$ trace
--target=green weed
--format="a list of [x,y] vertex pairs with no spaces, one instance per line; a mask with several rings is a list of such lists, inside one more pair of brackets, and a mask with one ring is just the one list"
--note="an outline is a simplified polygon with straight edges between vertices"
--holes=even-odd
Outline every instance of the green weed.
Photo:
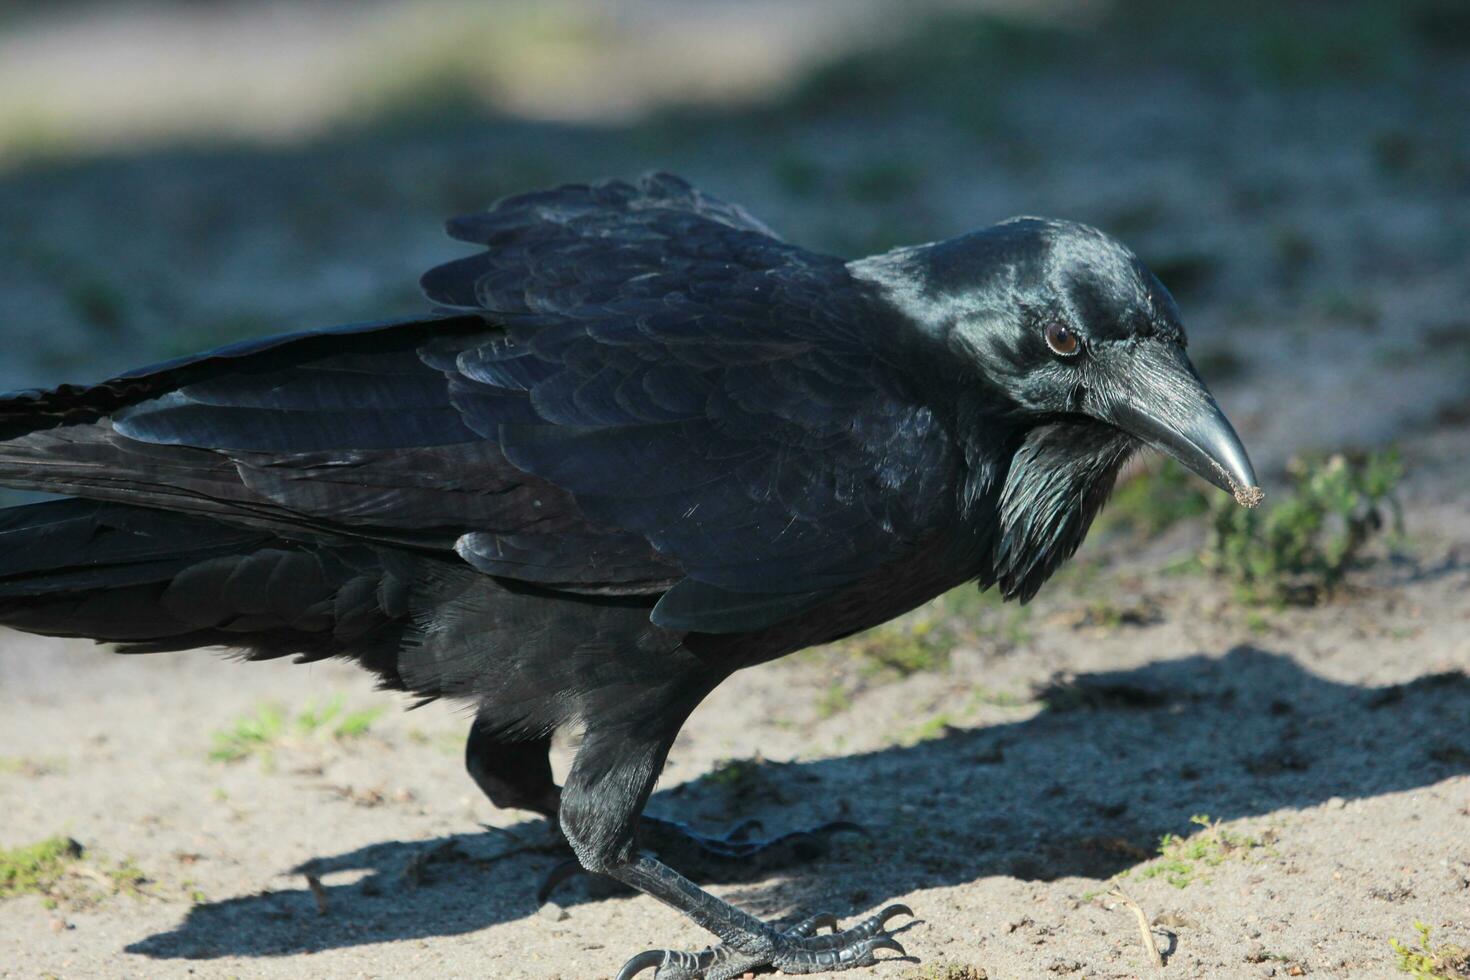
[[963,645],[1020,646],[1029,640],[1027,625],[1035,610],[1031,607],[1004,603],[994,591],[981,593],[972,583],[950,591],[927,605],[896,620],[804,656],[810,661],[821,664],[837,675],[819,707],[819,717],[827,717],[849,707],[853,695],[867,686],[891,682],[924,672],[940,672],[949,669],[952,649]]
[[1160,858],[1138,872],[1141,878],[1164,877],[1167,882],[1177,888],[1184,888],[1196,881],[1208,880],[1205,876],[1207,869],[1217,867],[1234,854],[1242,854],[1262,845],[1262,841],[1229,832],[1222,827],[1219,820],[1213,820],[1207,815],[1200,814],[1191,816],[1190,821],[1204,829],[1187,837],[1167,833],[1161,838],[1158,850]]
[[327,734],[338,740],[352,740],[366,735],[383,711],[379,707],[350,712],[344,712],[344,699],[339,694],[325,702],[310,701],[292,718],[278,705],[262,704],[251,714],[238,719],[227,728],[213,733],[213,746],[207,755],[211,760],[221,762],[237,762],[253,756],[258,757],[267,765],[271,763],[274,750],[292,734],[299,740]]
[[74,839],[58,835],[27,846],[0,851],[0,900],[30,893],[43,896],[46,906],[53,908],[64,902],[89,904],[97,900],[97,893],[83,884],[88,881],[103,886],[105,894],[129,894],[140,898],[144,893],[142,888],[150,879],[129,859],[115,866],[89,867],[83,863],[84,847]]
[[103,876],[109,880],[115,893],[128,894],[136,898],[143,895],[142,886],[150,880],[135,863],[129,858],[116,867],[102,871]]
[[952,717],[946,713],[941,713],[900,733],[894,740],[897,744],[908,747],[927,741],[942,737],[956,726]]
[[1200,559],[1205,568],[1234,581],[1244,602],[1311,604],[1331,594],[1363,554],[1365,547],[1388,527],[1402,534],[1402,512],[1394,492],[1404,471],[1395,452],[1352,458],[1340,454],[1318,462],[1294,462],[1290,471],[1294,487],[1284,501],[1248,511],[1225,499],[1212,507],[1212,533]]
[[765,763],[763,757],[758,755],[743,759],[728,758],[718,761],[713,769],[703,775],[702,780],[709,785],[719,787],[733,794],[738,794],[753,787],[761,778],[761,770]]
[[315,700],[308,701],[306,705],[298,714],[295,721],[295,727],[301,734],[308,735],[326,727],[342,711],[343,699],[341,695],[336,695],[323,704],[319,706]]
[[747,758],[721,760],[698,780],[701,786],[711,788],[723,798],[723,805],[732,812],[746,812],[767,803],[789,802],[774,774],[780,764],[770,762],[757,754]]
[[845,712],[852,706],[851,697],[841,682],[833,682],[823,693],[817,702],[816,711],[818,718],[824,720]]
[[303,735],[310,735],[320,732],[329,732],[337,739],[349,739],[361,737],[369,732],[373,724],[382,713],[382,708],[372,708],[351,712],[344,712],[344,697],[337,695],[318,707],[315,701],[309,701],[296,718],[296,729]]
[[333,732],[334,736],[339,739],[353,739],[361,737],[369,733],[372,726],[382,714],[383,708],[370,708],[344,714],[337,724]]
[[862,635],[854,644],[854,651],[863,662],[865,675],[889,673],[904,677],[920,672],[939,670],[948,665],[952,634],[944,624],[936,619],[923,618],[915,621],[881,627]]
[[1396,967],[1401,972],[1409,974],[1417,980],[1459,980],[1470,977],[1470,948],[1447,944],[1436,946],[1431,939],[1431,926],[1416,920],[1414,927],[1419,936],[1419,943],[1417,948],[1405,944],[1396,939],[1390,939],[1389,944],[1396,955]]
[[48,893],[70,864],[81,857],[84,848],[76,841],[67,837],[55,836],[31,845],[0,851],[0,899],[31,893]]
[[230,727],[213,734],[213,747],[208,754],[209,760],[221,762],[236,762],[252,756],[267,756],[272,750],[284,731],[286,722],[284,714],[278,706],[266,704],[258,707],[254,714],[237,719]]

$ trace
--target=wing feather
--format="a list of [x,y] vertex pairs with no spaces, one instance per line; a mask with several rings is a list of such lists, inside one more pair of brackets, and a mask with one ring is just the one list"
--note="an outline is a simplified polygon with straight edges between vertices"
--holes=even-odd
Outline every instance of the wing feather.
[[[486,211],[450,221],[450,234],[485,250],[437,267],[422,278],[428,297],[445,308],[439,317],[296,336],[213,352],[83,389],[23,393],[0,402],[0,479],[276,523],[428,547],[450,547],[484,573],[569,592],[661,596],[652,618],[663,627],[714,632],[753,629],[809,609],[945,531],[954,516],[961,463],[946,431],[885,352],[892,322],[841,261],[787,245],[748,214],[665,174],[631,184],[574,185],[508,199]],[[234,591],[283,588],[274,578],[226,583]],[[246,563],[231,575],[267,574]]]

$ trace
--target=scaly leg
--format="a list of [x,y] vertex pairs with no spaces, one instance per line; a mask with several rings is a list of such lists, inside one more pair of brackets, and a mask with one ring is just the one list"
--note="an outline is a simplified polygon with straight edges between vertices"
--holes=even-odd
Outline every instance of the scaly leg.
[[892,906],[847,930],[826,935],[814,934],[821,925],[835,925],[835,918],[825,914],[812,917],[793,930],[782,931],[712,895],[655,858],[638,853],[634,830],[683,717],[671,721],[672,731],[651,732],[645,716],[642,730],[622,727],[588,731],[563,791],[560,814],[563,831],[582,865],[590,872],[610,875],[684,913],[719,939],[721,944],[697,953],[655,949],[635,957],[624,966],[618,977],[625,980],[652,966],[657,980],[725,980],[766,965],[787,973],[805,974],[848,969],[875,963],[878,950],[889,950],[905,955],[901,946],[883,927],[893,915],[911,914],[904,906]]

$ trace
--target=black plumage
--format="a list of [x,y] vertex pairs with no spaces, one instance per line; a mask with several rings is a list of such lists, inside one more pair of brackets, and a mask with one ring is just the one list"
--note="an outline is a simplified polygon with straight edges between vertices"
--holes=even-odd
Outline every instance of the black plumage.
[[[678,728],[703,697],[734,670],[873,626],[967,580],[1025,600],[1077,549],[1126,457],[1143,442],[1168,451],[1248,504],[1259,494],[1243,449],[1186,359],[1178,312],[1166,291],[1129,251],[1086,226],[1032,218],[851,263],[786,244],[748,214],[664,174],[638,182],[570,186],[516,197],[449,223],[451,235],[482,248],[423,276],[435,314],[244,343],[92,385],[17,393],[0,400],[0,483],[76,497],[0,512],[0,621],[27,631],[113,640],[136,652],[230,645],[251,657],[354,658],[393,688],[472,701],[478,712],[467,755],[472,774],[497,802],[554,814],[585,867],[615,875],[689,913],[725,942],[714,952],[637,957],[624,972],[657,965],[660,977],[726,977],[761,964],[799,971],[858,964],[893,944],[872,921],[834,941],[775,933],[635,851],[639,816]],[[549,733],[575,724],[586,734],[564,789],[553,786],[544,755]]]

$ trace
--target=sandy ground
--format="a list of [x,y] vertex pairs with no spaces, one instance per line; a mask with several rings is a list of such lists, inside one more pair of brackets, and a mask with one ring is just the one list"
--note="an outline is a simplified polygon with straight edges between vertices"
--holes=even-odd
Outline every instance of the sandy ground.
[[[1188,522],[1151,541],[1090,542],[1082,557],[1090,572],[1055,582],[1022,619],[998,612],[942,668],[901,678],[855,678],[829,652],[793,658],[733,677],[693,717],[649,811],[715,831],[758,818],[770,834],[842,818],[872,830],[797,868],[713,887],[768,917],[825,909],[849,917],[900,899],[920,916],[901,939],[922,962],[887,963],[863,975],[900,978],[954,962],[998,977],[1152,977],[1133,915],[1106,894],[1119,881],[1151,918],[1171,977],[1396,976],[1389,938],[1410,939],[1420,919],[1442,940],[1470,943],[1470,498],[1466,252],[1470,252],[1470,67],[1462,60],[1367,81],[1273,89],[1152,66],[1062,67],[1019,75],[985,119],[961,124],[924,89],[886,103],[878,126],[848,102],[793,117],[757,113],[619,129],[497,120],[471,126],[352,134],[288,148],[241,146],[29,167],[0,177],[0,388],[80,380],[242,336],[414,310],[417,273],[460,251],[437,232],[444,215],[545,182],[672,168],[750,207],[793,239],[847,254],[950,234],[1021,212],[1088,219],[1124,237],[1160,267],[1184,306],[1195,356],[1273,487],[1299,451],[1398,444],[1406,464],[1406,544],[1352,574],[1346,594],[1316,609],[1242,608],[1218,581],[1165,571],[1197,547],[1203,529]],[[700,932],[651,900],[574,882],[538,911],[534,887],[559,857],[521,848],[544,839],[543,823],[492,809],[461,770],[464,713],[443,704],[408,713],[345,666],[228,665],[211,652],[136,658],[5,633],[0,646],[0,848],[66,833],[88,849],[70,899],[51,909],[36,895],[0,900],[0,977],[602,977],[646,946],[703,946]],[[1244,841],[1179,887],[1157,872],[1160,834],[1191,834],[1196,813],[1220,820],[1217,839]],[[281,705],[292,724],[267,757],[211,761],[215,736],[267,704]],[[387,707],[357,739],[294,730],[297,715],[340,694],[346,710]],[[130,860],[147,879],[134,894],[113,894],[106,873]],[[1127,612],[1119,625],[1092,625],[1099,602]],[[321,899],[294,869],[308,861],[321,878]],[[721,761],[759,759],[732,777]]]

